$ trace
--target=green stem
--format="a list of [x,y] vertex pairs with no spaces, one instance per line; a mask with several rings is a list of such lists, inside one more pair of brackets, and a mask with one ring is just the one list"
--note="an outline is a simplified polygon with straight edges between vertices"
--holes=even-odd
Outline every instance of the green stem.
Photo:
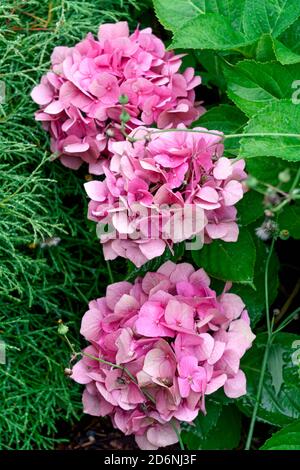
[[269,300],[269,284],[268,280],[269,268],[270,261],[273,253],[275,241],[275,238],[273,238],[271,244],[266,262],[265,269],[264,283],[265,291],[265,300],[266,314],[267,328],[268,334],[268,338],[269,340],[272,334],[272,331],[270,319]]
[[259,379],[257,395],[256,394],[256,399],[252,415],[248,434],[246,443],[245,448],[245,450],[250,450],[251,445],[253,436],[254,429],[255,425],[262,392],[267,363],[268,360],[271,343],[271,342],[268,338],[268,340],[264,354],[261,370]]
[[[199,133],[213,135],[220,137],[220,141],[224,140],[236,138],[251,137],[283,137],[296,138],[300,138],[300,134],[292,133],[243,133],[231,134],[225,135],[219,132],[206,130],[189,129],[181,128],[167,128],[169,129],[154,130],[147,133],[148,136],[169,132],[180,132]],[[133,136],[128,137],[128,140],[133,141],[137,141],[146,139],[144,137],[137,139],[135,139],[133,134]]]
[[181,433],[176,426],[173,420],[171,420],[170,423],[177,436],[181,450],[185,450],[185,448],[181,437]]
[[290,189],[289,193],[293,193],[291,192],[296,188],[300,178],[300,168],[299,168],[296,175],[292,185]]
[[300,307],[299,307],[289,315],[287,317],[278,327],[274,332],[273,335],[277,334],[279,332],[283,329],[290,323],[291,323],[300,312]]
[[147,392],[143,390],[141,390],[139,385],[135,378],[127,368],[123,366],[112,363],[103,359],[97,358],[97,357],[87,353],[83,352],[81,352],[82,355],[90,358],[104,364],[111,366],[112,368],[116,368],[121,370],[125,372],[133,383],[138,386],[138,387],[145,396],[153,403],[155,403],[155,401],[153,397]]
[[271,244],[266,262],[265,269],[265,277],[264,281],[265,293],[265,298],[266,316],[268,336],[262,363],[259,380],[256,398],[252,414],[250,425],[245,447],[245,450],[250,450],[251,445],[258,411],[260,403],[261,396],[263,388],[264,380],[269,354],[271,344],[273,340],[273,335],[272,331],[273,327],[273,320],[272,324],[270,319],[269,296],[269,277],[268,279],[269,271],[269,266],[274,247],[275,241],[275,237],[274,237]]
[[114,279],[110,264],[111,263],[107,260],[106,259],[107,270],[110,282],[112,284],[114,283]]

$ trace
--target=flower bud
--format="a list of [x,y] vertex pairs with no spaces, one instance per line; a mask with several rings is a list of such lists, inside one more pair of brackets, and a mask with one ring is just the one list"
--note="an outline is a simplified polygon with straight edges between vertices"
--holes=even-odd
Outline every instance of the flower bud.
[[58,327],[58,334],[62,335],[63,336],[67,334],[69,330],[69,327],[65,325],[61,322],[60,323]]
[[287,240],[289,238],[290,234],[288,230],[286,229],[284,229],[280,231],[279,235],[280,239],[285,240]]
[[285,183],[289,182],[291,178],[290,171],[288,168],[278,174],[278,178],[280,182]]
[[121,105],[125,105],[128,104],[129,100],[128,96],[125,94],[123,94],[119,96],[119,102]]
[[110,128],[109,127],[106,131],[107,138],[108,137],[114,137],[115,135],[114,129]]
[[131,118],[128,112],[124,111],[122,111],[120,115],[120,118],[121,122],[126,122],[130,121]]

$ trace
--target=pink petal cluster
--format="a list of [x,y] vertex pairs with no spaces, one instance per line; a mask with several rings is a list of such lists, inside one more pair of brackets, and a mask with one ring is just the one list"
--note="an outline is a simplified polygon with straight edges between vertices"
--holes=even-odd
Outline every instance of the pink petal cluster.
[[129,259],[138,267],[153,258],[161,255],[168,245],[172,250],[173,244],[189,239],[196,235],[201,236],[203,242],[208,243],[215,239],[221,239],[227,242],[237,241],[239,229],[236,221],[237,211],[234,205],[243,197],[244,189],[242,182],[246,177],[244,160],[234,161],[223,156],[222,133],[201,128],[195,128],[191,133],[181,125],[174,131],[160,131],[139,127],[130,134],[131,141],[114,142],[110,146],[112,157],[104,166],[105,177],[103,181],[94,180],[85,184],[86,191],[91,200],[89,204],[88,218],[99,223],[97,227],[110,226],[110,232],[99,234],[106,259],[115,259],[118,255]]
[[178,55],[166,50],[162,41],[152,34],[151,29],[137,30],[130,36],[127,21],[114,24],[104,24],[100,26],[97,40],[90,32],[80,43],[71,48],[62,46],[54,48],[51,58],[51,70],[43,76],[40,84],[33,89],[32,98],[41,108],[36,114],[36,120],[41,121],[51,136],[51,150],[58,155],[64,165],[77,170],[83,162],[89,163],[89,173],[102,174],[102,157],[109,154],[107,147],[108,140],[121,140],[125,137],[120,131],[120,114],[122,110],[119,100],[121,95],[126,95],[129,101],[125,108],[130,117],[127,126],[129,130],[141,124],[150,125],[154,123],[160,128],[184,123],[188,125],[196,119],[204,109],[195,103],[195,95],[194,88],[201,83],[200,77],[194,75],[194,68],[188,67],[183,73],[179,73],[182,54]]
[[96,416],[110,416],[115,427],[127,435],[134,434],[138,446],[143,449],[154,449],[178,442],[175,430],[181,421],[192,422],[201,410],[205,414],[205,397],[222,388],[228,397],[237,398],[246,393],[246,378],[240,367],[240,360],[255,338],[249,326],[249,318],[243,302],[239,296],[228,292],[228,284],[220,296],[209,287],[210,279],[202,269],[196,270],[188,263],[175,264],[169,261],[160,267],[157,272],[147,273],[144,278],[139,278],[132,284],[128,282],[118,282],[107,287],[106,296],[90,302],[89,307],[82,320],[81,333],[91,344],[84,350],[83,357],[73,368],[72,379],[86,385],[83,395],[84,412]]

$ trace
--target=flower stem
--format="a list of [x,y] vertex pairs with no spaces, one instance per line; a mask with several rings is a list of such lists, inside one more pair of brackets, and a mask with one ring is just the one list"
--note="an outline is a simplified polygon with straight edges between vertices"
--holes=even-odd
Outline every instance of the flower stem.
[[110,282],[112,284],[114,283],[114,279],[110,264],[111,263],[107,260],[106,259],[107,270]]
[[176,426],[173,420],[171,420],[170,423],[177,436],[178,440],[181,450],[185,450],[185,448],[181,437],[181,433]]
[[132,142],[144,140],[146,136],[150,137],[151,135],[164,133],[169,132],[180,132],[199,133],[212,135],[220,137],[220,142],[224,140],[236,138],[253,137],[263,137],[261,138],[270,137],[281,137],[296,138],[300,139],[300,134],[292,133],[274,133],[270,132],[252,133],[241,133],[224,135],[224,134],[220,132],[207,130],[203,129],[203,130],[183,128],[170,128],[166,129],[157,129],[149,131],[145,134],[145,137],[135,139],[134,136],[128,136],[128,140]]
[[265,269],[265,281],[264,285],[265,289],[265,299],[266,317],[268,337],[264,353],[260,374],[257,392],[248,434],[245,447],[245,450],[250,450],[251,445],[258,411],[260,403],[261,396],[263,388],[264,380],[270,349],[273,339],[273,320],[272,323],[270,319],[269,296],[269,267],[271,258],[273,253],[275,242],[275,237],[273,237],[266,262]]
[[268,339],[265,350],[262,365],[259,379],[257,395],[256,394],[256,399],[252,415],[248,434],[246,443],[245,448],[245,450],[250,450],[251,445],[253,436],[254,429],[256,421],[257,415],[258,410],[263,387],[265,373],[268,360],[271,343],[271,339]]
[[264,283],[265,291],[265,299],[266,317],[267,325],[268,337],[270,340],[271,334],[272,336],[272,331],[270,319],[269,298],[269,266],[271,258],[273,253],[275,241],[275,237],[273,237],[271,244],[266,262],[265,269]]

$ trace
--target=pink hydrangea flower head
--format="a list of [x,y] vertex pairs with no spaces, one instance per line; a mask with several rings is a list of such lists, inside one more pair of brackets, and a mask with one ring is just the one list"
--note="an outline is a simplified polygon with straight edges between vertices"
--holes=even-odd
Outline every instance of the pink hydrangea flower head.
[[[103,181],[92,181],[85,184],[86,191],[91,200],[89,207],[88,218],[98,222],[98,231],[106,259],[114,259],[118,256],[126,257],[138,267],[153,258],[161,255],[167,247],[172,248],[174,244],[198,236],[204,244],[216,239],[232,242],[237,241],[239,229],[236,220],[237,213],[235,205],[244,195],[244,186],[242,182],[246,176],[243,161],[236,161],[223,156],[222,134],[217,131],[209,131],[203,128],[196,128],[191,133],[181,124],[177,129],[161,131],[139,127],[130,133],[129,140],[110,144],[112,159],[104,165],[105,177]],[[106,225],[110,227],[109,233],[100,231]]]
[[[246,393],[246,378],[240,367],[240,360],[255,338],[250,328],[249,319],[244,303],[238,295],[228,292],[228,285],[219,297],[209,286],[211,280],[202,269],[195,271],[192,265],[185,263],[178,264],[168,261],[154,273],[149,272],[143,279],[137,278],[134,283],[120,282],[108,286],[105,297],[92,301],[82,320],[81,333],[90,344],[83,352],[83,357],[73,368],[71,377],[77,382],[84,385],[83,402],[84,412],[96,416],[110,416],[114,426],[127,435],[134,434],[138,446],[143,449],[155,449],[176,443],[178,439],[173,427],[180,429],[180,422],[192,422],[200,412],[205,413],[205,397],[222,388],[229,398],[238,398]],[[181,291],[185,287],[185,296]]]
[[121,130],[120,119],[122,108],[119,99],[121,95],[126,95],[128,102],[124,107],[130,118],[126,126],[126,134],[139,125],[144,124],[148,125],[155,124],[161,128],[173,126],[182,123],[189,125],[205,111],[195,100],[194,88],[201,83],[201,78],[194,75],[194,69],[189,67],[181,74],[179,70],[182,56],[166,50],[164,44],[152,32],[150,28],[142,30],[137,29],[130,35],[127,22],[101,25],[96,40],[90,33],[80,42],[73,47],[56,47],[51,56],[51,70],[42,77],[40,84],[33,88],[31,97],[40,107],[36,114],[36,119],[40,121],[51,136],[51,149],[66,167],[77,169],[85,162],[89,165],[89,172],[93,174],[102,174],[104,161],[110,156],[109,141],[124,140],[124,134]]

